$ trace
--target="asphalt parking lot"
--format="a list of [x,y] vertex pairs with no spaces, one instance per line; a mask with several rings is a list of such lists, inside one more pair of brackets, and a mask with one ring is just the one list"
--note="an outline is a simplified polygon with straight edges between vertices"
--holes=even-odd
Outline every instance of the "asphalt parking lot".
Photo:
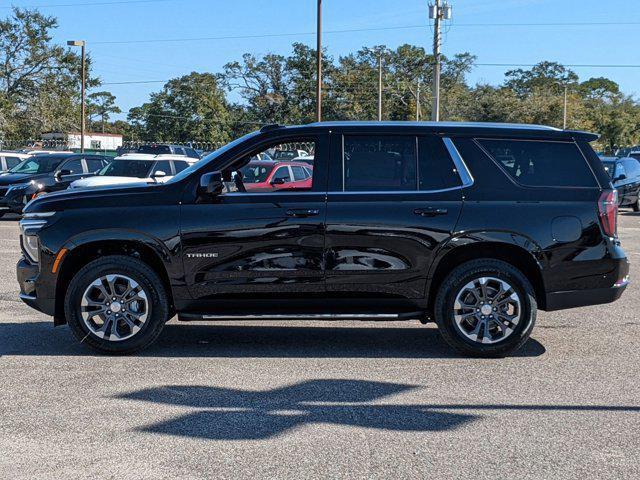
[[[612,305],[541,314],[531,340],[516,356],[498,360],[465,359],[451,353],[434,329],[415,323],[349,323],[293,322],[168,324],[157,344],[139,356],[119,358],[97,356],[76,342],[66,327],[54,329],[50,320],[18,301],[14,267],[19,255],[17,220],[6,217],[0,223],[0,478],[160,478],[439,478],[640,479],[640,380],[640,285],[634,281],[620,301]],[[640,215],[625,210],[621,215],[620,235],[633,266],[640,262]]]

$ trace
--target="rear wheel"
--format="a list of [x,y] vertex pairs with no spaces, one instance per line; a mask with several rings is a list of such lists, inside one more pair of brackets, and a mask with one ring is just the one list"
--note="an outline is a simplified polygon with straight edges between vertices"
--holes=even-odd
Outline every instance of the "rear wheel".
[[632,208],[634,212],[639,212],[640,210],[640,194],[636,201],[632,204]]
[[527,341],[535,323],[537,308],[532,286],[525,276],[516,268],[505,262],[492,259],[481,259],[467,262],[454,269],[444,281],[437,295],[435,305],[436,322],[445,341],[462,353],[473,356],[492,357],[504,356],[518,349]]
[[100,352],[115,354],[126,354],[138,351],[148,346],[157,338],[169,316],[169,311],[166,293],[162,282],[156,273],[143,262],[137,259],[125,256],[109,256],[91,262],[84,267],[73,277],[65,297],[65,313],[69,326],[76,337],[83,343]]

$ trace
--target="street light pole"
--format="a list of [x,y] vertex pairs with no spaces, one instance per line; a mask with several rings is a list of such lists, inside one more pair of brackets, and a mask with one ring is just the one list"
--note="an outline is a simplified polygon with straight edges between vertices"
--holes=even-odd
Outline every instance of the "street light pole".
[[85,144],[86,118],[86,56],[85,51],[86,41],[68,41],[67,46],[77,46],[81,47],[81,143],[81,153],[85,153]]
[[378,121],[382,121],[382,56],[383,55],[379,54],[378,59]]
[[429,17],[434,20],[434,29],[433,52],[434,61],[433,96],[433,101],[432,120],[438,122],[440,117],[440,91],[441,61],[440,57],[441,43],[441,21],[451,19],[452,7],[448,4],[447,0],[441,5],[440,0],[435,0],[435,3],[429,5]]
[[322,0],[317,0],[317,84],[316,88],[317,100],[317,120],[318,122],[322,121]]
[[563,130],[566,130],[567,126],[567,120],[568,98],[568,87],[566,83],[564,86],[564,97],[563,118]]

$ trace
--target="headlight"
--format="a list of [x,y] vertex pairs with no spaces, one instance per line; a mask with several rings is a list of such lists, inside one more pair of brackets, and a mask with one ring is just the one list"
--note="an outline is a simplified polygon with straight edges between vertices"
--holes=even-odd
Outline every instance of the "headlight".
[[39,212],[37,213],[26,214],[20,222],[21,238],[21,242],[24,252],[31,261],[38,263],[39,259],[39,239],[37,234],[48,222],[48,217],[53,216],[55,212]]

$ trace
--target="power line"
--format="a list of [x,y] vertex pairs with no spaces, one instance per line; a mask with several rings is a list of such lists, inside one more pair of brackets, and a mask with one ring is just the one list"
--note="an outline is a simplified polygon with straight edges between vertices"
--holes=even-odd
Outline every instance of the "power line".
[[[22,6],[19,8],[43,8],[66,7],[91,6],[104,6],[126,4],[154,3],[173,1],[174,0],[117,0],[113,1],[94,2],[76,3],[60,4],[38,5],[32,5]],[[2,6],[0,8],[5,9],[13,9],[15,6]]]
[[[93,45],[112,44],[128,44],[159,43],[208,41],[250,39],[316,35],[316,32],[283,32],[279,33],[227,36],[203,37],[160,38],[152,39],[128,40],[96,41],[89,42]],[[484,27],[489,26],[493,27],[530,26],[607,26],[640,25],[640,22],[552,22],[550,23],[465,23],[453,24],[452,27]],[[424,24],[422,25],[413,25],[386,27],[382,27],[351,29],[330,30],[322,32],[325,34],[332,34],[366,32],[411,29],[424,29],[428,26]]]

